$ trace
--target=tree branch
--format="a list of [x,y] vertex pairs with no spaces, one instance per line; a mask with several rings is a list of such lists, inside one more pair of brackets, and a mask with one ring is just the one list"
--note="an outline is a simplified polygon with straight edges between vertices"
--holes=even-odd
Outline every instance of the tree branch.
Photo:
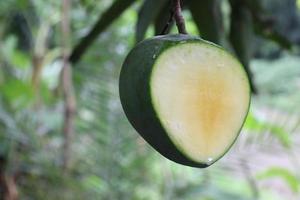
[[84,37],[82,39],[75,47],[72,51],[69,60],[72,64],[76,64],[87,50],[94,41],[98,36],[100,34],[110,25],[111,25],[113,21],[119,17],[135,0],[116,0],[106,12],[104,12],[102,16],[101,16],[93,27],[88,34]]

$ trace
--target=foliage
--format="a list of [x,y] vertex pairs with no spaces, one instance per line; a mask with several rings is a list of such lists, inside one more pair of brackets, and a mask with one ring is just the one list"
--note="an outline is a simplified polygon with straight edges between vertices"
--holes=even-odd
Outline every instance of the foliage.
[[266,171],[259,174],[258,173],[258,178],[261,179],[271,178],[278,177],[282,179],[289,185],[293,192],[294,192],[298,193],[299,191],[300,185],[299,181],[295,175],[291,173],[288,169],[278,167],[274,167],[272,168],[271,168]]

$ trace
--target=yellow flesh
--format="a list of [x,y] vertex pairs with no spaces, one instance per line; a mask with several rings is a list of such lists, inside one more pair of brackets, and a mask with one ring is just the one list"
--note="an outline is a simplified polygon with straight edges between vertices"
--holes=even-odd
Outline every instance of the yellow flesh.
[[248,82],[246,75],[239,63],[233,57],[214,46],[198,43],[186,43],[171,48],[165,51],[157,60],[151,76],[151,94],[154,107],[162,124],[171,139],[180,150],[192,160],[209,164],[224,154],[236,138],[241,127],[248,109],[250,94]]

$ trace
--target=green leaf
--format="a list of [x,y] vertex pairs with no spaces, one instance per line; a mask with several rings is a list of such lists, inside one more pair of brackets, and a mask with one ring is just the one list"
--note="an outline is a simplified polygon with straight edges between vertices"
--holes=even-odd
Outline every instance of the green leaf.
[[[166,5],[167,0],[145,0],[143,5],[141,7],[138,14],[138,19],[136,27],[136,41],[138,42],[144,39],[145,34],[149,26],[155,19],[160,13],[160,12],[164,6],[165,5]],[[166,13],[169,13],[169,10],[165,10]]]
[[13,63],[11,64],[21,69],[28,69],[26,68],[30,67],[30,59],[29,59],[30,57],[24,53],[20,51],[16,50],[15,51],[12,56],[11,62]]
[[34,97],[32,88],[29,84],[22,81],[18,79],[9,79],[4,85],[0,86],[0,88],[1,92],[8,102],[15,108],[19,108],[25,107],[30,103],[33,98]]
[[260,131],[263,123],[256,118],[253,114],[254,113],[250,112],[249,113],[246,120],[244,124],[244,128],[248,129],[252,131]]
[[12,56],[17,45],[17,38],[13,35],[9,35],[2,43],[0,47],[1,53],[2,55],[0,55],[1,57],[3,56],[3,58],[7,60],[11,60]]
[[279,167],[273,167],[263,172],[258,174],[257,177],[259,179],[265,179],[276,178],[280,178],[287,183],[291,190],[298,193],[300,188],[300,182],[294,174],[287,169]]
[[4,40],[2,48],[1,46],[0,48],[1,56],[0,54],[0,59],[2,55],[3,57],[9,64],[10,64],[18,68],[23,69],[30,67],[30,57],[25,53],[17,49],[17,46],[18,40],[14,35],[10,35]]
[[188,0],[188,5],[191,12],[193,18],[196,24],[201,36],[202,37],[207,40],[220,44],[222,39],[223,32],[222,23],[221,9],[220,5],[220,1],[216,0],[205,0],[201,1],[197,0],[190,0],[189,2]]
[[100,193],[106,190],[107,190],[107,186],[105,182],[99,177],[94,175],[92,175],[87,177],[83,180],[83,184],[86,188],[91,189],[95,191]]
[[250,60],[252,57],[252,53],[253,33],[253,26],[252,17],[250,11],[247,6],[242,3],[238,0],[229,0],[232,9],[231,16],[231,21],[230,34],[229,38],[233,48],[236,55],[239,59],[248,75],[250,81],[251,91],[256,94],[257,91],[253,81],[253,75],[250,69]]
[[268,126],[270,129],[271,133],[273,133],[279,140],[284,147],[289,148],[291,147],[292,142],[290,137],[288,133],[281,127],[274,125],[269,124]]
[[283,127],[278,126],[278,125],[267,122],[262,121],[258,119],[250,112],[247,117],[246,121],[244,125],[244,128],[254,131],[258,133],[261,133],[265,131],[270,131],[280,142],[284,147],[289,148],[291,147],[292,141],[290,136],[288,132],[285,131]]

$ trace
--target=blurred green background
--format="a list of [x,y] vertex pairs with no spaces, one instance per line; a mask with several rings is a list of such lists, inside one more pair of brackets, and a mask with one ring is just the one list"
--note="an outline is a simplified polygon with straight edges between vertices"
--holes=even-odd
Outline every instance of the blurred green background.
[[[160,33],[169,17],[170,2],[166,0],[115,0],[0,0],[0,200],[79,200],[83,199],[136,200],[300,200],[300,194],[300,50],[300,0],[184,0],[183,6],[188,32],[219,44],[238,56],[248,72],[252,84],[253,94],[250,112],[241,134],[232,149],[217,163],[206,169],[197,169],[179,165],[166,159],[153,150],[131,127],[122,110],[118,93],[118,78],[122,63],[126,55],[136,42]],[[176,33],[174,25],[170,31]]]

